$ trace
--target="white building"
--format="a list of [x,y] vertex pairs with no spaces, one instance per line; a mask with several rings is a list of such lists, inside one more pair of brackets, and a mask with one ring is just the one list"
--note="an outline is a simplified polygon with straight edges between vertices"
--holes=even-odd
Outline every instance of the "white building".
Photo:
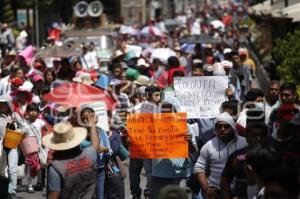
[[300,1],[298,0],[268,0],[261,3],[255,5],[250,8],[249,9],[250,12],[253,12],[258,15],[261,14],[272,14],[272,16],[277,17],[283,17],[292,18],[294,23],[295,22],[300,22]]

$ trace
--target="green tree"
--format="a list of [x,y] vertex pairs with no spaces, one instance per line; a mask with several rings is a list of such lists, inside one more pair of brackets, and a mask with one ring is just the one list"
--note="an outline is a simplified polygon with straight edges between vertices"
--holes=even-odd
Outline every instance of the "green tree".
[[287,81],[297,83],[295,84],[300,85],[300,30],[297,30],[292,33],[288,33],[286,37],[275,42],[275,46],[274,46],[273,51],[274,59],[280,64],[277,68],[278,74],[280,74],[283,81]]
[[12,8],[11,1],[9,0],[4,0],[3,14],[3,18],[5,22],[10,23],[14,21],[15,19],[14,13]]

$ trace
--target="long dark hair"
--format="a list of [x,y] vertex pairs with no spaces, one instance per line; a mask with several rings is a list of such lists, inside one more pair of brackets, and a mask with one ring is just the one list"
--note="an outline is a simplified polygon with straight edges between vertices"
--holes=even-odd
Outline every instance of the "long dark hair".
[[44,76],[45,84],[48,85],[49,85],[49,82],[47,82],[47,78],[46,77],[48,73],[51,73],[52,77],[53,75],[53,80],[54,82],[56,78],[56,74],[54,70],[49,68],[50,69],[46,69],[45,73],[44,71]]

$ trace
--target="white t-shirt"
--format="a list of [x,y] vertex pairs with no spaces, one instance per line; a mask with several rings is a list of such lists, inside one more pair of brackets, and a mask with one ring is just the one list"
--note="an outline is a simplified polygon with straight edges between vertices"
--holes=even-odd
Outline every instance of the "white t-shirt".
[[97,69],[99,68],[98,64],[98,60],[97,53],[94,51],[89,51],[82,57],[83,61],[82,65],[85,70],[90,70]]
[[279,107],[280,103],[279,99],[273,106],[271,106],[267,103],[265,103],[265,123],[268,124],[270,115],[273,110]]
[[42,128],[45,126],[45,122],[44,121],[40,119],[36,119],[33,123],[28,122],[29,128],[30,126],[30,131],[28,135],[29,136],[36,136],[39,144],[41,145],[42,132]]
[[0,80],[0,95],[7,95],[9,94],[11,90],[10,83],[8,80],[9,80],[9,76],[7,76],[5,77]]

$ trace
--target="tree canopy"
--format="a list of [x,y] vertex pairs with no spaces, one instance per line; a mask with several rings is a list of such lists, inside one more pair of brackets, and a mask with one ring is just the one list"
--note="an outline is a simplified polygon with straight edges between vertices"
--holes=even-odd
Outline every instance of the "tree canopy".
[[277,40],[273,49],[273,54],[274,58],[279,65],[278,64],[277,71],[280,75],[282,80],[296,83],[298,86],[300,83],[300,30],[297,30],[292,33],[288,33],[286,37],[282,39]]

